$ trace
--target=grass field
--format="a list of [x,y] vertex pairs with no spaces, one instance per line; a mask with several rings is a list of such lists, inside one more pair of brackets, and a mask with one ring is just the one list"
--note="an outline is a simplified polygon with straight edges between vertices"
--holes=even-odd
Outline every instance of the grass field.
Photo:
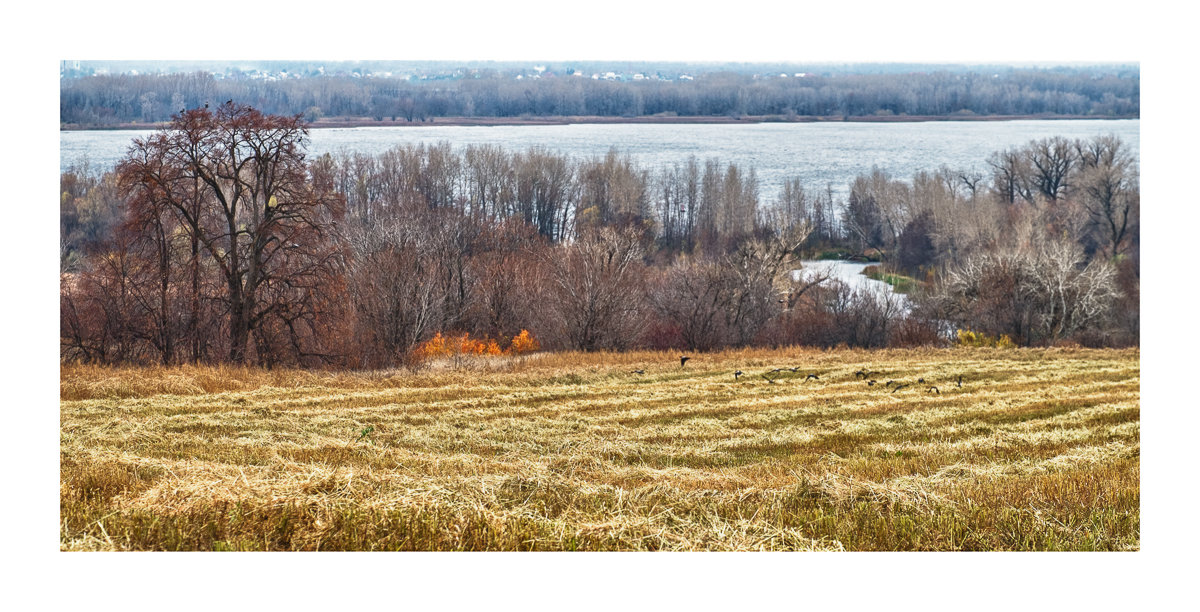
[[[1139,355],[1138,351],[949,349],[906,351],[749,350],[697,355],[681,369],[676,353],[548,354],[437,365],[423,372],[338,373],[198,367],[122,369],[67,365],[61,369],[61,549],[76,550],[1134,550],[1139,549]],[[784,366],[800,368],[770,382],[759,374]],[[879,384],[869,385],[854,373],[865,368]],[[909,384],[894,393],[888,379]]]

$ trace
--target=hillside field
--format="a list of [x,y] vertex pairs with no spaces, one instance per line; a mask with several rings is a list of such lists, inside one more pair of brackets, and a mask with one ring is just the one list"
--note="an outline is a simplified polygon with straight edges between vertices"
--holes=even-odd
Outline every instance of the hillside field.
[[[60,538],[62,550],[1135,550],[1140,546],[1140,356],[1137,350],[955,348],[889,351],[782,349],[697,354],[682,368],[677,353],[553,353],[440,362],[418,372],[327,372],[220,367],[125,368],[63,365],[60,380]],[[781,366],[796,370],[762,375]]]

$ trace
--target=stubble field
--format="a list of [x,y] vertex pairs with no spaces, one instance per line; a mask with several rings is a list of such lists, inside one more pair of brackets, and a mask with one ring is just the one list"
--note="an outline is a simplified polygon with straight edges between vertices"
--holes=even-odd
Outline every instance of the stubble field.
[[697,356],[681,368],[677,353],[549,354],[437,364],[423,372],[334,373],[216,367],[114,368],[68,365],[61,368],[60,525],[63,550],[1137,550],[1139,546],[1139,351],[1064,349],[969,349],[872,351],[734,350]]

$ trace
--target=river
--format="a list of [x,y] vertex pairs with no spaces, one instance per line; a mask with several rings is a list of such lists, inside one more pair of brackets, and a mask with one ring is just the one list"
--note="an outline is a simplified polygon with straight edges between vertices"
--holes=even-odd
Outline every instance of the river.
[[881,297],[890,294],[896,296],[903,311],[907,312],[911,306],[907,294],[895,293],[891,285],[882,281],[871,279],[862,273],[866,267],[880,264],[868,262],[858,262],[839,260],[800,260],[801,268],[792,271],[792,278],[796,281],[812,279],[817,275],[827,275],[846,284],[852,290],[859,290],[871,293]]
[[[583,124],[536,126],[450,126],[327,128],[311,131],[310,155],[351,151],[375,154],[399,144],[446,141],[457,147],[492,143],[515,151],[539,146],[580,158],[603,155],[613,147],[651,169],[684,163],[692,154],[702,161],[713,157],[757,170],[762,201],[774,200],[784,180],[797,177],[810,189],[831,185],[836,193],[845,194],[850,180],[876,166],[901,179],[909,179],[917,170],[935,170],[940,166],[983,170],[989,153],[1050,136],[1081,138],[1110,134],[1120,137],[1137,157],[1140,144],[1140,120],[1128,120],[1062,120],[950,121],[891,123],[637,124]],[[125,153],[134,138],[148,135],[150,130],[119,131],[60,131],[60,170],[84,158],[97,169],[111,169]]]

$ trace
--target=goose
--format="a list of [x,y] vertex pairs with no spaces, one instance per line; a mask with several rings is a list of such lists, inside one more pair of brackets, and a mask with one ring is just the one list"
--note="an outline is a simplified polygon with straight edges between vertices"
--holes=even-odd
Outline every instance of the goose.
[[735,381],[744,373],[740,370],[734,371]]
[[928,392],[932,392],[940,395],[940,392],[936,386],[933,386],[929,387]]
[[642,375],[646,372],[642,369],[635,369],[637,370],[632,370],[631,373]]
[[687,363],[685,362],[691,358],[688,356],[681,356],[680,359],[680,363],[682,368]]
[[962,375],[960,374],[957,379],[957,387],[960,388],[962,387]]
[[873,379],[867,381],[868,386],[872,386],[878,383],[877,382],[877,381]]
[[899,390],[908,386],[908,384],[899,384],[892,390],[892,394]]
[[808,374],[805,380],[807,383],[807,380],[811,379],[820,380],[818,375],[814,373],[809,373],[811,374]]

